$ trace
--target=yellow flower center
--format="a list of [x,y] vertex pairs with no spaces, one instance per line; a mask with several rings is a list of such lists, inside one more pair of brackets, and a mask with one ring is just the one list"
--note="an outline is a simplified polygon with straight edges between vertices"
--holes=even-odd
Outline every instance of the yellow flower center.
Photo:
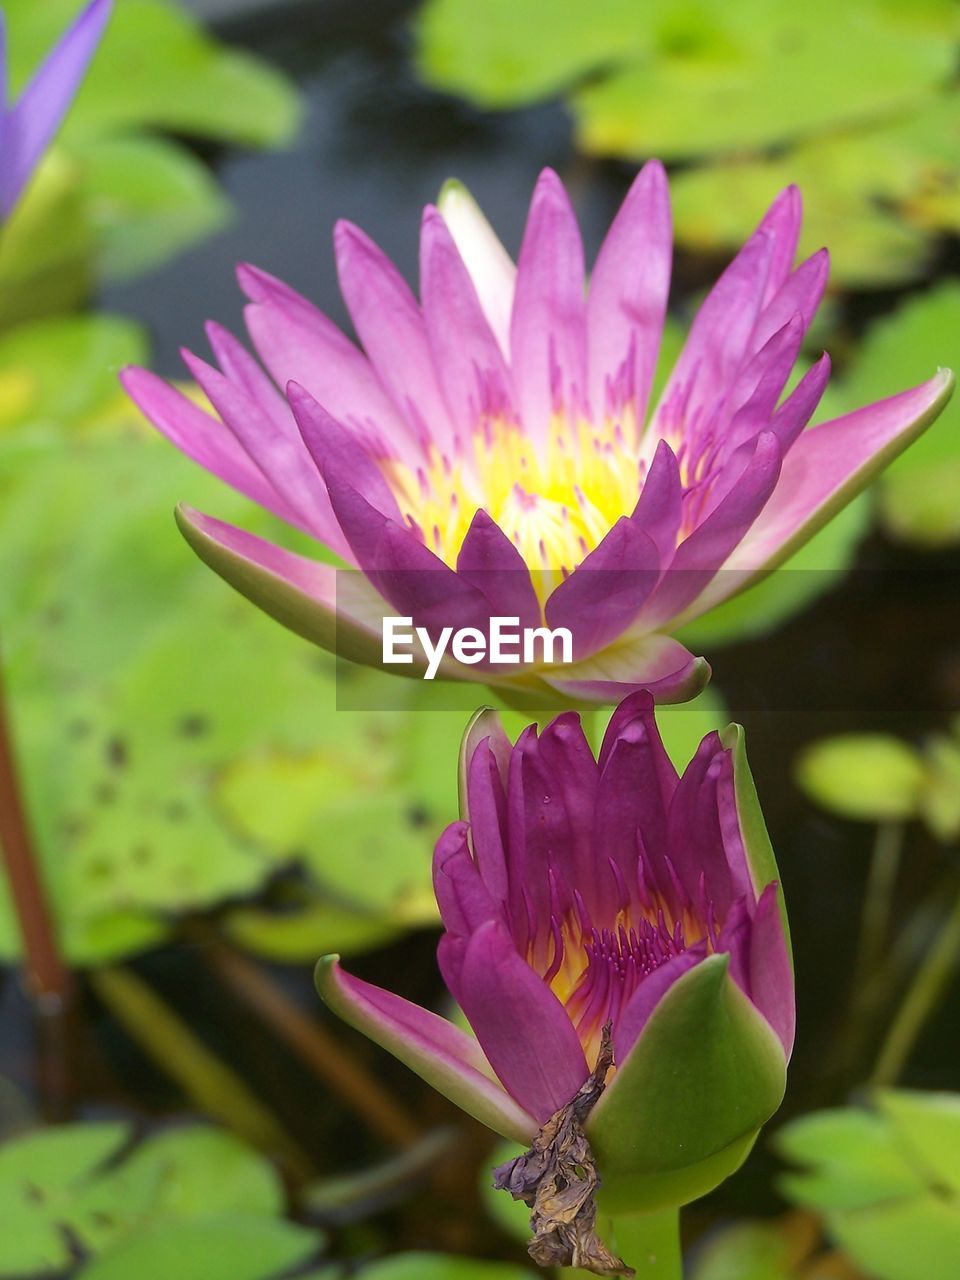
[[427,466],[415,471],[396,461],[383,466],[405,518],[421,532],[425,544],[453,568],[476,509],[483,508],[510,538],[531,570],[542,599],[592,551],[620,516],[630,513],[636,505],[649,462],[645,449],[626,442],[638,434],[620,420],[599,427],[585,420],[571,428],[564,418],[555,418],[546,449],[539,453],[528,436],[504,420],[487,423],[472,435],[461,455],[453,460],[434,450]]

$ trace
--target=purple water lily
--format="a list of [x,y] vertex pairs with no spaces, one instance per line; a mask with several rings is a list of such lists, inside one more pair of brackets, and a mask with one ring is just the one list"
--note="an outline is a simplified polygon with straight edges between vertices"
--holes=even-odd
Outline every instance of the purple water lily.
[[379,622],[384,612],[421,620],[431,635],[443,625],[488,627],[490,617],[516,617],[521,627],[566,627],[573,633],[573,664],[526,662],[499,671],[444,658],[439,673],[578,699],[613,700],[638,687],[665,701],[692,697],[709,677],[709,668],[673,638],[674,629],[785,560],[937,415],[953,385],[946,371],[909,391],[806,430],[829,377],[826,354],[783,394],[828,278],[826,250],[794,266],[802,214],[797,189],[784,190],[704,301],[656,404],[650,401],[670,281],[672,233],[666,176],[655,161],[639,173],[606,236],[586,288],[583,246],[573,210],[558,176],[544,171],[534,193],[516,267],[465,190],[452,184],[422,218],[419,303],[391,262],[357,226],[340,222],[334,237],[340,283],[362,350],[290,287],[249,265],[239,269],[249,335],[269,375],[238,340],[214,323],[207,330],[219,369],[186,352],[186,363],[216,411],[214,417],[146,370],[126,370],[123,383],[149,418],[187,455],[363,571],[370,588],[366,601],[336,600],[335,571],[197,512],[181,511],[181,528],[199,554],[238,589],[300,634],[358,661],[380,662]]
[[[99,42],[111,12],[112,0],[91,0],[47,57],[14,106],[8,108],[5,87],[0,100],[0,216],[8,217],[49,144],[70,105]],[[0,50],[3,44],[3,16],[0,12]],[[0,51],[0,76],[6,72]]]
[[736,728],[707,736],[680,778],[660,741],[649,693],[632,695],[615,711],[595,760],[575,713],[562,714],[540,733],[531,725],[512,747],[492,712],[482,713],[467,732],[461,762],[462,821],[449,826],[436,847],[433,878],[445,930],[437,952],[444,979],[475,1033],[475,1039],[440,1017],[348,974],[331,957],[317,970],[320,994],[343,1018],[367,1033],[470,1113],[505,1135],[526,1141],[577,1093],[596,1063],[604,1025],[611,1023],[616,1072],[591,1117],[589,1129],[606,1180],[632,1183],[632,1197],[680,1202],[719,1180],[742,1160],[759,1127],[779,1104],[794,1036],[794,984],[775,865]]

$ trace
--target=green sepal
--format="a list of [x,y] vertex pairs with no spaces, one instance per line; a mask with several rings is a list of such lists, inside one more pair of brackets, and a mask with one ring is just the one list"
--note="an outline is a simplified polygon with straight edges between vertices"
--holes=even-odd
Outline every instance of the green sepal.
[[762,1124],[778,1109],[785,1090],[786,1064],[782,1047],[774,1032],[728,974],[729,955],[713,955],[680,977],[661,1000],[589,1119],[588,1132],[603,1180],[604,1207],[612,1213],[637,1212],[684,1204],[709,1192],[743,1162]]
[[741,834],[755,892],[758,898],[768,884],[776,881],[778,885],[777,896],[788,954],[792,965],[793,961],[790,929],[778,866],[761,807],[756,787],[746,755],[745,732],[741,725],[732,723],[720,734],[722,744],[731,754],[733,766],[735,799]]
[[[232,587],[268,615],[299,636],[328,651],[367,665],[380,667],[382,654],[379,637],[336,613],[335,609],[302,591],[285,579],[224,545],[201,527],[190,510],[180,505],[174,514],[180,531],[197,556]],[[397,667],[400,674],[416,674],[415,664],[409,667]],[[318,562],[317,571],[330,568]]]

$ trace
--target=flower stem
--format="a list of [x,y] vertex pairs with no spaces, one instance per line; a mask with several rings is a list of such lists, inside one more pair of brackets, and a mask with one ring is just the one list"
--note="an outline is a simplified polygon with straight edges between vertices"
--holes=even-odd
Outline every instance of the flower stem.
[[[635,1270],[638,1280],[682,1280],[683,1270],[680,1244],[679,1211],[675,1208],[648,1214],[605,1216],[601,1207],[599,1218],[600,1235],[612,1250]],[[565,1274],[586,1277],[588,1272],[577,1270]]]
[[939,1003],[960,960],[960,894],[958,894],[936,938],[924,957],[898,1009],[885,1039],[870,1081],[874,1087],[887,1087],[896,1083],[926,1022]]
[[903,844],[904,829],[901,823],[886,822],[878,826],[865,890],[856,971],[858,979],[854,990],[860,990],[877,968],[886,951],[895,885],[900,866]]
[[0,848],[23,945],[30,993],[42,1011],[58,1012],[68,1004],[72,986],[71,976],[62,959],[57,941],[55,925],[43,883],[22,800],[0,669]]

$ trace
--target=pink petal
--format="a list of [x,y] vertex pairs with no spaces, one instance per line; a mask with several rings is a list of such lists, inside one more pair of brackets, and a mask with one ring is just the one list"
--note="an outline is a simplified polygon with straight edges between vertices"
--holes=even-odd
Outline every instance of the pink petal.
[[546,440],[552,414],[562,408],[569,414],[577,414],[586,395],[586,320],[583,247],[576,218],[563,185],[552,170],[543,171],[534,192],[521,248],[511,329],[511,365],[523,428],[538,442]]
[[202,410],[182,393],[149,370],[129,366],[121,372],[120,379],[127,393],[148,419],[184,454],[239,492],[294,526],[309,532],[308,524],[266,477],[230,430],[220,421]]
[[335,228],[334,240],[341,290],[363,348],[391,398],[414,432],[424,441],[434,439],[443,452],[449,450],[456,435],[437,380],[424,321],[419,305],[397,269],[368,236],[352,224],[342,221]]
[[299,514],[302,523],[320,540],[340,554],[346,549],[333,516],[325,488],[296,427],[292,414],[286,413],[282,419],[268,412],[239,385],[232,382],[203,360],[184,350],[183,359],[221,418],[264,474]]
[[486,1072],[486,1063],[474,1040],[449,1022],[410,1002],[343,972],[333,956],[318,965],[317,984],[321,997],[335,1013],[392,1054],[467,1113],[508,1138],[527,1143],[535,1133],[538,1125]]
[[476,290],[443,219],[433,206],[428,206],[423,216],[420,258],[421,288],[424,316],[433,357],[448,408],[461,434],[467,435],[486,419],[514,419],[510,376],[503,357],[481,307]]
[[952,394],[954,378],[946,369],[922,385],[802,432],[787,455],[774,496],[726,567],[729,571],[768,569],[788,558],[934,420]]
[[466,949],[461,976],[460,1003],[492,1068],[512,1098],[541,1124],[572,1099],[588,1075],[587,1063],[575,1029],[562,1004],[543,981],[518,954],[504,925],[489,921],[473,935]]
[[659,352],[670,281],[672,253],[672,227],[667,180],[661,163],[651,160],[636,177],[603,242],[591,277],[587,303],[587,319],[590,405],[594,416],[602,416],[609,405],[619,407],[612,388],[625,382],[635,407],[638,430],[642,427],[650,388]]

